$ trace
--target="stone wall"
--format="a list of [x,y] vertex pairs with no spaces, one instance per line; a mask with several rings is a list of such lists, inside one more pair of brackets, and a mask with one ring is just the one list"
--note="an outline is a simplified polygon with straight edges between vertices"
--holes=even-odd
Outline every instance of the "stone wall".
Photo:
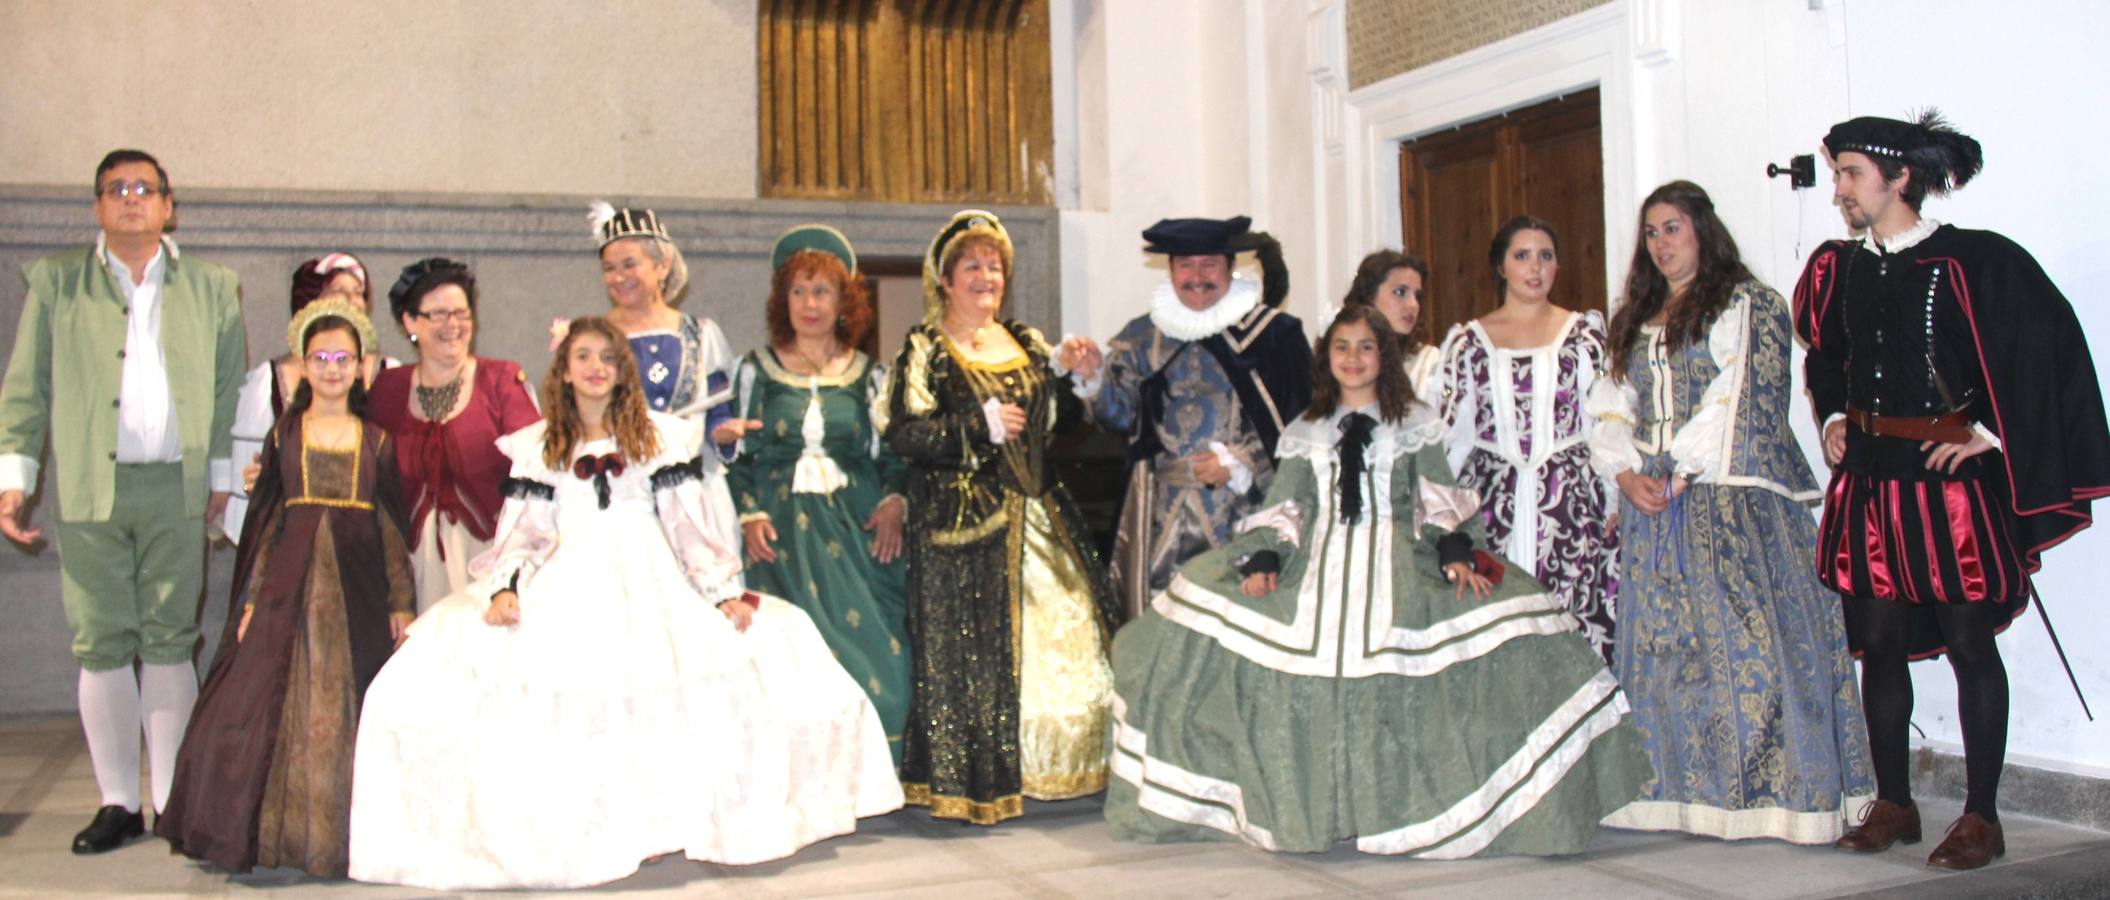
[[1361,87],[1476,49],[1603,4],[1611,0],[1347,0],[1347,41],[1351,87]]
[[[379,303],[402,265],[429,254],[468,261],[477,274],[482,295],[476,350],[481,354],[521,361],[534,378],[548,362],[548,325],[553,317],[593,313],[607,308],[584,212],[590,197],[550,195],[462,195],[183,189],[179,170],[180,227],[175,236],[184,252],[232,267],[241,275],[252,362],[282,351],[290,273],[297,262],[335,249],[356,253],[371,267]],[[768,292],[768,253],[777,236],[792,225],[819,220],[843,229],[866,262],[916,263],[952,207],[747,200],[715,201],[613,196],[612,203],[654,207],[684,250],[693,282],[683,309],[718,320],[737,350],[756,346],[764,339],[763,304]],[[74,672],[59,596],[57,554],[49,545],[33,556],[9,545],[0,548],[0,592],[9,626],[0,630],[0,716],[69,710],[74,706]],[[0,186],[0,368],[11,357],[25,289],[20,266],[51,252],[92,242],[96,234],[86,175],[78,187]],[[997,208],[1017,246],[1013,315],[1058,334],[1058,226],[1052,209]],[[214,552],[205,608],[209,644],[223,622],[232,552]],[[377,321],[386,352],[404,358],[410,350],[398,327]],[[33,521],[49,531],[52,502],[46,497]]]
[[8,183],[87,184],[95,161],[114,146],[141,147],[168,164],[177,187],[659,194],[747,198],[756,196],[755,0],[598,4],[556,0],[273,0],[267,3],[206,0],[99,0],[94,4],[25,0],[0,5],[0,169]]

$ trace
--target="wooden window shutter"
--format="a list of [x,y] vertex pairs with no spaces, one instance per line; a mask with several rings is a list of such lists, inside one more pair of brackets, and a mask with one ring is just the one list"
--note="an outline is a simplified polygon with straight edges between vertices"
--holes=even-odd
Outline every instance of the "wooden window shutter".
[[914,202],[1049,205],[1053,194],[1053,152],[1048,0],[762,0],[758,22],[760,193],[766,197]]

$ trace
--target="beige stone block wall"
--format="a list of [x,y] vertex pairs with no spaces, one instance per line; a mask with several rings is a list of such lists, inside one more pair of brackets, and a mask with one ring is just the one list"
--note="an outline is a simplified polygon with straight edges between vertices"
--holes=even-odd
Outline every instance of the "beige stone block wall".
[[689,0],[679,3],[582,3],[575,0],[128,0],[7,0],[0,13],[0,182],[88,186],[100,155],[119,145],[145,148],[164,160],[180,192],[186,187],[589,194],[751,198],[756,195],[755,0]]
[[1464,53],[1603,4],[1610,0],[1347,0],[1347,38],[1351,87],[1360,87]]

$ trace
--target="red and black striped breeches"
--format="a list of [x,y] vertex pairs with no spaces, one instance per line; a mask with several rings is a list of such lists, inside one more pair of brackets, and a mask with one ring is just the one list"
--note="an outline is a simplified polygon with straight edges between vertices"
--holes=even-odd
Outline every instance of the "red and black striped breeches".
[[1846,596],[1906,601],[1914,603],[2005,602],[2029,595],[2029,574],[2015,536],[2004,486],[1997,477],[1917,481],[1892,480],[1837,470],[1828,489],[1820,528],[1817,565],[1821,581]]

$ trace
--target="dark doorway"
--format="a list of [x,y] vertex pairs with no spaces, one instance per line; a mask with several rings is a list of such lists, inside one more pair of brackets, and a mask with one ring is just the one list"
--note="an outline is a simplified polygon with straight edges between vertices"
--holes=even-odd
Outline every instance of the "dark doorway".
[[1431,271],[1423,315],[1432,340],[1440,340],[1451,326],[1488,312],[1500,304],[1487,260],[1488,245],[1501,222],[1525,212],[1550,221],[1560,233],[1560,267],[1552,300],[1573,310],[1607,309],[1599,90],[1593,88],[1403,143],[1400,160],[1403,250],[1429,261]]

